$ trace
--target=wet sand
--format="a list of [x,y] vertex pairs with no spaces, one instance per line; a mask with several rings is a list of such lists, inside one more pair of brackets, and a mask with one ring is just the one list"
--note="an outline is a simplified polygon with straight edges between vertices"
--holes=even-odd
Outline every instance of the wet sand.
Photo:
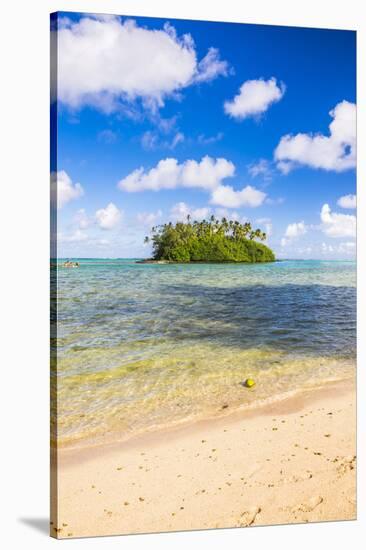
[[59,502],[51,523],[51,535],[61,538],[215,528],[356,519],[356,394],[354,382],[348,382],[306,393],[250,412],[236,412],[217,419],[146,435],[122,443],[80,450],[60,449],[57,481]]

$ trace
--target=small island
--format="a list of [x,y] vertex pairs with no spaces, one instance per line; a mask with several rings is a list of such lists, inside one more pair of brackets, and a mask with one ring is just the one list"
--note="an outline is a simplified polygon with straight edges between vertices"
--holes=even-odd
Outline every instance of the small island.
[[212,262],[216,263],[227,262],[248,263],[271,262],[275,261],[275,256],[272,250],[262,242],[257,242],[266,240],[266,234],[259,229],[253,230],[249,222],[242,224],[238,220],[217,219],[212,215],[209,221],[192,221],[189,215],[186,222],[169,223],[153,227],[151,231],[151,237],[145,237],[145,243],[152,242],[153,252],[153,258],[138,263],[167,263]]

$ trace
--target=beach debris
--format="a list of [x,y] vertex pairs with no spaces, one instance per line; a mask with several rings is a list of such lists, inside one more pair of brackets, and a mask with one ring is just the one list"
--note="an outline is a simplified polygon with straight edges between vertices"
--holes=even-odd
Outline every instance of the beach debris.
[[238,524],[239,527],[247,527],[253,524],[257,516],[261,511],[261,509],[259,506],[255,506],[243,512],[240,517]]
[[225,404],[222,405],[222,409],[225,409],[229,407],[229,405],[225,403]]
[[241,382],[241,384],[243,387],[250,388],[254,387],[256,384],[256,382],[251,378],[247,378],[245,381]]

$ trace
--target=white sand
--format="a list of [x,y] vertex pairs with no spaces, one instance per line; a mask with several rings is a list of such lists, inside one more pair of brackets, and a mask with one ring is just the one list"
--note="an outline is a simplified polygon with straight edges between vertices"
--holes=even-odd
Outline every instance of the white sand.
[[150,532],[351,519],[356,519],[356,418],[354,384],[338,385],[294,398],[248,414],[236,413],[221,419],[197,423],[188,427],[151,434],[127,442],[85,450],[63,450],[59,452],[58,486],[59,503],[51,524],[51,534],[60,538]]

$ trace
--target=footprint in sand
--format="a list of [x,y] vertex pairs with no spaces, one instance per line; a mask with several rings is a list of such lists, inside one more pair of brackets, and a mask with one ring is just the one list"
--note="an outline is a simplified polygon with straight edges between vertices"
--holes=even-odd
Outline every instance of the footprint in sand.
[[323,502],[323,498],[319,494],[318,496],[314,496],[310,498],[306,501],[301,503],[293,508],[293,512],[301,511],[304,512],[310,512],[312,511]]
[[337,472],[342,475],[346,473],[355,469],[356,456],[348,456],[346,457],[336,457],[333,462],[339,462],[339,464],[337,468]]
[[240,527],[247,527],[251,525],[255,522],[257,515],[261,512],[261,508],[257,506],[255,506],[243,512],[241,515],[237,525]]

